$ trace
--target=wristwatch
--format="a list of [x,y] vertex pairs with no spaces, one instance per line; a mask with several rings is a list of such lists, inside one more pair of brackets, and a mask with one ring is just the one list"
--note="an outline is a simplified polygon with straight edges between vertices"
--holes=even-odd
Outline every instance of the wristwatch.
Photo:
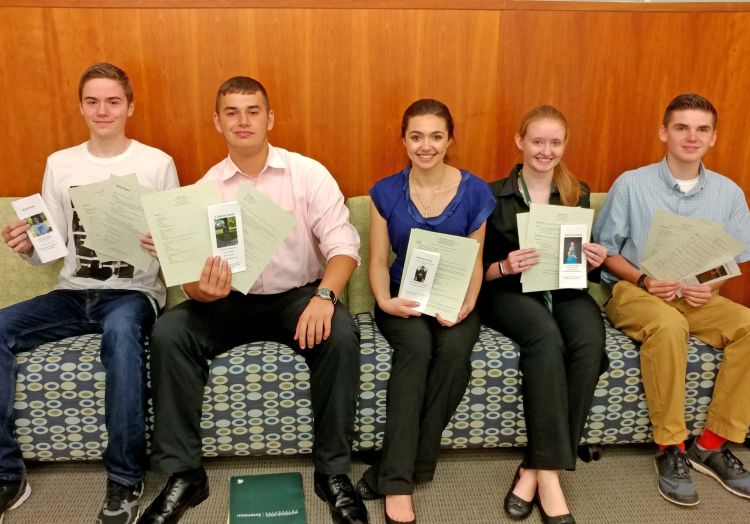
[[338,300],[335,294],[331,289],[327,288],[318,288],[315,292],[314,296],[327,300],[331,301],[334,306]]
[[637,281],[637,286],[642,289],[647,290],[646,283],[645,283],[647,276],[645,273],[640,275]]

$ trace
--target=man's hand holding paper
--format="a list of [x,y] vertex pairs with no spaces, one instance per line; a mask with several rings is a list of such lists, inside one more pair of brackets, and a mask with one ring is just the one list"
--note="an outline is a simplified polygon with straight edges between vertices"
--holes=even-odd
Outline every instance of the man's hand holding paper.
[[31,226],[24,220],[18,220],[7,225],[2,231],[3,240],[14,252],[29,256],[33,251],[33,245],[27,233]]
[[209,257],[205,262],[201,273],[200,280],[183,285],[183,290],[189,298],[202,302],[212,302],[225,297],[231,292],[232,274],[228,263],[217,256],[218,257]]

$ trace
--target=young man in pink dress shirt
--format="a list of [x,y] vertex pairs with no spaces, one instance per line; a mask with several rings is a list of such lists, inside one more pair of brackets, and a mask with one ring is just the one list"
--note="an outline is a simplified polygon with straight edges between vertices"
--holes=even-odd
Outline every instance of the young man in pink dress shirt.
[[201,463],[200,415],[204,387],[209,373],[208,359],[245,342],[271,340],[287,344],[304,356],[310,368],[314,431],[315,492],[328,503],[335,522],[367,523],[367,511],[347,476],[359,378],[359,335],[349,311],[336,299],[359,262],[359,236],[349,221],[343,197],[332,175],[318,161],[269,145],[267,135],[275,123],[265,88],[253,78],[235,77],[222,84],[217,93],[214,121],[217,131],[224,135],[230,155],[210,169],[203,179],[216,182],[224,201],[233,200],[241,184],[251,183],[296,218],[296,225],[250,290],[233,290],[229,264],[217,257],[207,259],[200,280],[183,286],[190,299],[167,313],[155,327],[151,340],[151,368],[155,418],[151,465],[171,475],[163,491],[152,503],[139,522],[152,523],[177,523],[186,509],[202,502],[208,495],[208,481]]

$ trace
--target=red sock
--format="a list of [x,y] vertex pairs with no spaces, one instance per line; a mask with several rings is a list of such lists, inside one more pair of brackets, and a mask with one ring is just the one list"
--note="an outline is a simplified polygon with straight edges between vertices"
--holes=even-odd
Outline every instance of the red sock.
[[726,442],[726,439],[716,434],[707,428],[705,428],[700,436],[697,441],[698,445],[705,450],[719,450],[722,445]]
[[[663,451],[673,445],[658,445],[658,449],[660,453]],[[680,442],[680,443],[674,445],[678,446],[683,453],[686,451],[684,442]]]

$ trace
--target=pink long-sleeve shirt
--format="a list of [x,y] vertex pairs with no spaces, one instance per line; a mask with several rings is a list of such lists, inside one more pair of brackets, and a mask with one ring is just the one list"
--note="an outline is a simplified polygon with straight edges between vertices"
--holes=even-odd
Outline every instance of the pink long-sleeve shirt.
[[211,168],[201,180],[212,180],[216,182],[223,202],[234,200],[241,184],[250,183],[286,211],[296,216],[296,224],[248,292],[254,294],[275,294],[305,285],[322,278],[326,261],[337,255],[351,256],[359,265],[361,261],[358,254],[360,242],[358,232],[349,222],[349,212],[344,203],[344,198],[334,178],[322,164],[305,156],[269,145],[269,149],[265,166],[256,178],[242,173],[229,156]]

